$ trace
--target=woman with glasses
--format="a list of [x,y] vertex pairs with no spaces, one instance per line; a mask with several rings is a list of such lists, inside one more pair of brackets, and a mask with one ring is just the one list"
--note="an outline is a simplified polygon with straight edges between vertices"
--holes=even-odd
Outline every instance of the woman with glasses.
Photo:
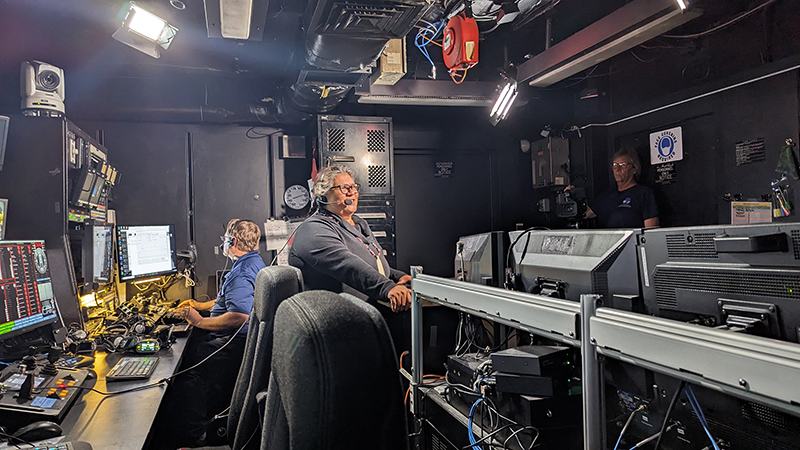
[[317,174],[314,181],[313,195],[318,210],[297,228],[289,255],[289,264],[302,270],[305,289],[319,289],[337,292],[347,292],[369,301],[388,301],[393,311],[402,311],[410,308],[411,294],[406,284],[410,283],[411,276],[389,266],[383,251],[366,222],[355,214],[358,206],[360,185],[354,181],[352,170],[347,166],[336,164],[326,167]]
[[636,151],[620,150],[613,155],[611,167],[617,187],[589,202],[585,218],[592,218],[596,217],[600,228],[649,228],[659,226],[658,212],[653,192],[650,188],[637,184],[636,179],[641,173],[641,164]]

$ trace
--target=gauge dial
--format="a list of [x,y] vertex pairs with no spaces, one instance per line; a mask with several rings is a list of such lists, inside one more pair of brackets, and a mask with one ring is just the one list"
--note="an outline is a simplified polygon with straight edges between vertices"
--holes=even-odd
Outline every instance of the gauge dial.
[[48,263],[45,249],[41,247],[34,248],[34,263],[37,271],[41,274],[45,274],[48,269]]
[[290,208],[297,210],[303,209],[310,202],[310,195],[308,189],[300,185],[292,185],[287,188],[284,193],[284,203]]

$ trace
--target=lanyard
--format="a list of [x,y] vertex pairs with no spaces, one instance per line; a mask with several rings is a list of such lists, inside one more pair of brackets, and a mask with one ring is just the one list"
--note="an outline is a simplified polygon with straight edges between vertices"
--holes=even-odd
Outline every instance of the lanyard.
[[[359,236],[354,233],[350,228],[343,224],[339,223],[344,229],[352,235],[365,246],[371,255],[376,258],[377,268],[378,271],[381,275],[386,276],[386,273],[380,258],[382,251],[380,247],[376,243],[372,242],[368,243],[363,239]],[[334,218],[326,214],[322,214],[322,216],[335,221]]]

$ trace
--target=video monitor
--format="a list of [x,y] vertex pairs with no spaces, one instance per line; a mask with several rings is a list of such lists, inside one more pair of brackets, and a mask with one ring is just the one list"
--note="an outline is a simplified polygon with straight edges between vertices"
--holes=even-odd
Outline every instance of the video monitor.
[[640,312],[641,306],[639,300],[640,293],[635,246],[638,230],[615,230],[536,230],[516,231],[509,233],[512,248],[511,261],[517,278],[527,291],[535,294],[579,301],[582,294],[597,294],[603,296],[604,306]]
[[99,206],[100,200],[105,182],[105,180],[101,174],[97,174],[90,192],[90,195],[88,203],[92,206]]
[[82,246],[83,250],[82,255],[82,271],[85,285],[94,283],[103,284],[112,281],[113,247],[114,243],[113,238],[113,226],[109,225],[97,225],[87,224],[84,230],[84,234]]
[[177,260],[175,238],[173,225],[148,225],[146,226],[117,226],[118,263],[120,280],[127,281],[147,277],[164,275],[177,272]]
[[644,233],[638,248],[640,273],[644,303],[648,314],[710,326],[722,326],[756,335],[800,343],[800,224],[794,223],[749,225],[721,225],[648,229]]
[[91,199],[94,185],[97,177],[95,172],[92,170],[85,170],[80,176],[75,186],[72,199],[72,203],[81,206],[85,206],[89,204]]
[[44,241],[0,241],[0,340],[24,333],[56,322],[58,318],[56,304]]
[[505,258],[505,251],[508,245],[505,233],[501,232],[490,232],[460,237],[456,245],[456,253],[454,261],[456,279],[474,283],[501,287],[504,278]]

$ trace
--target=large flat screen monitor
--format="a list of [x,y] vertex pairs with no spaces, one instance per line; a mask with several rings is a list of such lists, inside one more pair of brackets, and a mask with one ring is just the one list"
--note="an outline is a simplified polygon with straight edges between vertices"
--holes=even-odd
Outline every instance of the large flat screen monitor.
[[175,245],[174,225],[148,225],[146,226],[117,226],[118,263],[120,280],[125,281],[154,276],[159,276],[177,272],[176,243]]
[[84,283],[88,284],[95,283],[102,284],[112,281],[113,255],[113,226],[109,225],[90,225],[85,226],[83,239],[82,268]]
[[11,337],[56,322],[58,317],[44,241],[0,241],[0,300],[0,339]]
[[666,318],[686,321],[711,326],[725,326],[758,335],[795,342],[800,341],[800,224],[795,223],[752,225],[723,225],[648,229],[644,233],[638,248],[643,297],[647,313]]

